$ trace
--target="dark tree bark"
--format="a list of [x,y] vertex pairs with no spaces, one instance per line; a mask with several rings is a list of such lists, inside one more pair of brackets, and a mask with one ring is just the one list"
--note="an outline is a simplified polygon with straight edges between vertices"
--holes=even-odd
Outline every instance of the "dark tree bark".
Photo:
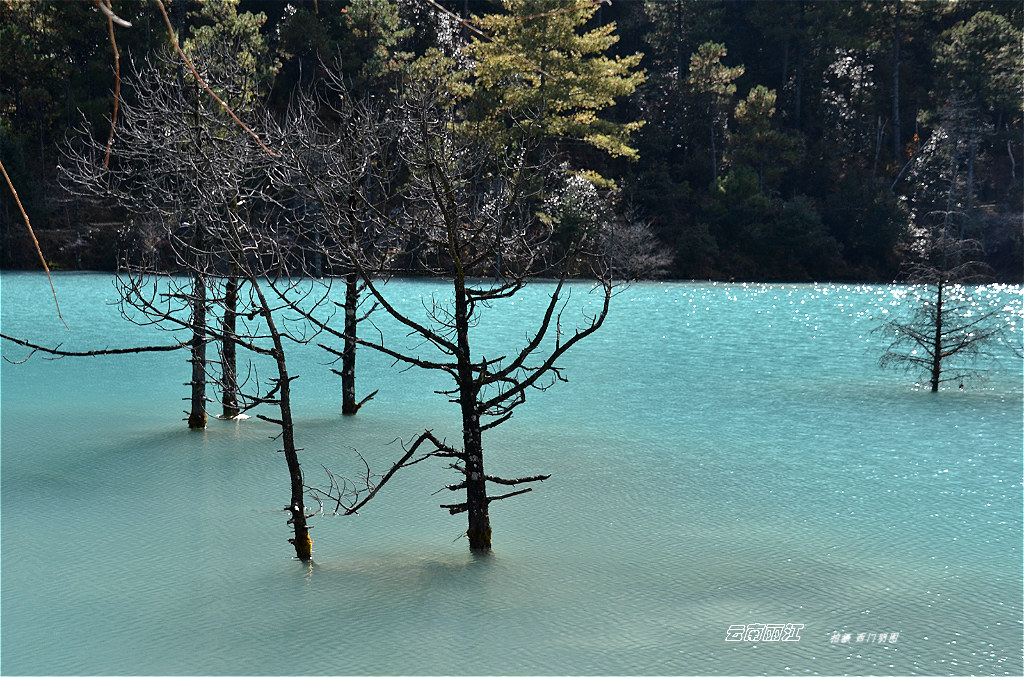
[[238,398],[237,354],[235,339],[237,328],[237,313],[239,281],[237,275],[232,275],[227,278],[225,285],[225,292],[224,309],[222,318],[221,363],[222,383],[222,416],[229,419],[237,417],[240,413]]
[[257,283],[254,288],[260,300],[261,312],[266,323],[273,342],[272,356],[277,368],[277,376],[274,378],[281,418],[275,422],[281,426],[282,451],[284,455],[289,473],[291,494],[287,509],[291,515],[288,523],[293,527],[294,535],[289,541],[294,547],[297,557],[302,561],[309,561],[312,557],[312,540],[310,536],[304,501],[305,486],[294,435],[294,425],[291,409],[291,393],[290,386],[293,378],[289,375],[281,333],[278,328],[266,298],[260,287]]
[[361,405],[356,398],[355,375],[356,354],[357,318],[359,298],[359,278],[357,273],[353,271],[347,274],[345,284],[344,319],[344,333],[345,333],[341,375],[342,380],[343,402],[342,414],[347,415],[353,415],[357,413]]
[[457,264],[454,284],[455,298],[456,358],[463,432],[463,453],[465,472],[466,506],[468,517],[467,535],[471,551],[485,551],[491,549],[491,533],[483,458],[483,452],[478,389],[475,382],[475,372],[469,338],[470,313],[465,282],[464,270]]
[[192,330],[193,336],[191,350],[190,408],[187,421],[189,429],[204,429],[207,423],[206,402],[206,357],[207,335],[206,308],[206,282],[202,275],[195,275],[192,284]]
[[932,392],[938,392],[942,370],[943,346],[943,322],[944,302],[943,295],[945,283],[940,279],[936,286],[936,297],[933,318],[934,327],[930,386]]
[[146,352],[164,352],[173,351],[189,347],[187,343],[168,345],[132,347],[113,349],[96,349],[85,351],[73,351],[63,350],[60,346],[50,347],[39,345],[20,338],[0,333],[0,338],[31,349],[33,351],[25,358],[17,361],[4,358],[8,363],[19,364],[24,362],[32,356],[37,351],[52,355],[56,358],[69,357],[86,357],[134,354]]

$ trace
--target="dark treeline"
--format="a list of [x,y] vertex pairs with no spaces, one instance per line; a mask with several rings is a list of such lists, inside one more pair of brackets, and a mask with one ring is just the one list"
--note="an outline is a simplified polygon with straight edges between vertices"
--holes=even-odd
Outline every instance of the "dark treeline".
[[[601,47],[638,78],[599,116],[618,125],[607,135],[591,123],[586,134],[567,128],[569,117],[545,120],[541,127],[573,167],[586,168],[600,190],[615,194],[616,209],[648,224],[671,257],[666,273],[677,278],[792,280],[829,279],[892,281],[929,212],[948,208],[953,193],[961,235],[982,243],[985,259],[1000,279],[1021,279],[1024,146],[1022,139],[1022,5],[1018,2],[875,2],[618,0],[601,4],[584,31],[613,26],[618,40]],[[67,139],[81,129],[107,134],[113,101],[115,59],[106,20],[91,0],[0,0],[0,155],[27,208],[47,259],[59,268],[111,269],[117,265],[124,211],[78,200],[61,185],[58,167]],[[469,72],[488,55],[464,47],[475,37],[501,34],[505,5],[491,0],[242,0],[237,3],[178,0],[166,4],[181,39],[200,41],[220,22],[223,35],[233,35],[230,23],[257,25],[261,44],[236,44],[234,55],[262,79],[259,89],[269,109],[282,114],[298,91],[316,81],[324,62],[339,61],[354,96],[387,96],[432,48],[456,59]],[[122,71],[169,45],[168,33],[155,4],[123,1],[111,5],[133,27],[116,29]],[[0,205],[0,266],[39,266],[20,213],[5,187]],[[477,99],[482,120],[518,91],[505,73],[506,86]],[[204,5],[227,6],[230,11],[205,11]],[[586,90],[564,95],[585,98]]]

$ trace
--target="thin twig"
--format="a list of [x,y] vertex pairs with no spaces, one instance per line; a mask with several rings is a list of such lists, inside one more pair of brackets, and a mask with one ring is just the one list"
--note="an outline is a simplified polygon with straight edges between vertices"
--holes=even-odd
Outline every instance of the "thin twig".
[[54,299],[58,315],[65,327],[70,330],[61,313],[59,304],[50,273],[50,271],[42,252],[38,241],[33,230],[28,216],[20,200],[20,198],[1,160],[0,163],[0,169],[15,199],[33,241],[36,250],[47,276]]
[[[475,34],[487,42],[493,41],[493,38],[474,25],[468,20],[461,17],[455,13],[439,4],[436,0],[423,0],[427,3],[447,16],[454,21],[462,25]],[[552,16],[578,11],[575,7],[566,8],[519,17],[513,17],[513,20],[522,21],[526,21],[544,17]],[[592,4],[596,6],[602,4],[611,5],[611,0],[592,0]]]
[[456,22],[462,25],[486,41],[492,41],[492,38],[471,23],[444,7],[434,0],[425,0],[425,2],[449,17]]

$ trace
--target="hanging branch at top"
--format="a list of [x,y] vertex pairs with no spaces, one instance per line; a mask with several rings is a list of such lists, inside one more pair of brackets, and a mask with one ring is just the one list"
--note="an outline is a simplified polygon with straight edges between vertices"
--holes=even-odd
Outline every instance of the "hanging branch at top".
[[[120,102],[120,59],[114,31],[114,24],[130,29],[132,24],[116,15],[109,0],[95,0],[95,4],[107,19],[110,39],[114,54],[115,78],[114,104],[111,125],[110,135],[107,142],[104,166],[109,167],[110,156],[117,122]],[[202,86],[241,127],[254,138],[263,150],[272,156],[276,156],[248,126],[243,123],[225,102],[216,95],[201,77],[191,62],[181,49],[162,0],[155,0],[168,28],[175,50]],[[69,330],[61,312],[48,266],[27,214],[21,202],[17,192],[1,161],[0,168],[20,210],[40,260],[46,273],[57,308],[58,316]]]
[[46,262],[28,216],[22,204],[19,196],[1,160],[0,167],[7,184],[13,195],[21,213],[25,223],[31,236],[36,250],[47,276],[54,299],[58,315],[65,327],[70,330],[61,313],[59,304],[50,273],[49,267]]
[[425,0],[425,2],[439,11],[454,21],[462,25],[482,39],[487,40],[491,39],[488,35],[475,26],[470,22],[444,7],[434,0]]
[[[462,25],[482,39],[490,42],[493,38],[476,26],[470,21],[459,16],[450,10],[444,7],[435,0],[423,0],[429,5],[433,7],[454,21]],[[516,20],[523,21],[543,17],[569,13],[577,10],[574,8],[565,8],[526,16],[516,17]],[[603,4],[611,6],[611,0],[591,0],[594,6]]]
[[[113,141],[114,127],[116,123],[119,101],[120,79],[119,55],[114,35],[113,23],[126,27],[131,27],[131,23],[124,20],[114,14],[108,0],[106,6],[103,0],[95,0],[98,7],[107,16],[111,41],[114,50],[116,77],[114,111],[112,119],[110,139],[107,146],[107,154],[105,166],[109,164],[110,147]],[[62,315],[50,272],[49,267],[42,252],[37,238],[31,225],[30,220],[17,192],[1,160],[0,163],[0,172],[2,172],[6,182],[14,197],[30,235],[49,282],[59,318],[66,328],[70,330]]]
[[258,144],[265,152],[274,157],[278,157],[278,154],[268,148],[254,131],[241,121],[227,103],[217,96],[201,76],[190,60],[181,48],[162,0],[155,0],[171,35],[173,47],[198,82],[213,99],[230,115],[232,119],[246,131]]
[[113,11],[109,0],[107,0],[105,5],[103,0],[94,0],[103,14],[107,17],[110,22],[127,28],[131,28],[132,24],[116,15]]
[[115,23],[121,26],[131,28],[131,23],[120,18],[113,12],[109,0],[96,0],[96,4],[108,19],[108,27],[110,40],[114,55],[115,73],[115,85],[113,109],[110,133],[108,140],[104,166],[109,167],[110,157],[117,121],[120,99],[120,85],[121,81],[119,52],[116,41],[114,29]]

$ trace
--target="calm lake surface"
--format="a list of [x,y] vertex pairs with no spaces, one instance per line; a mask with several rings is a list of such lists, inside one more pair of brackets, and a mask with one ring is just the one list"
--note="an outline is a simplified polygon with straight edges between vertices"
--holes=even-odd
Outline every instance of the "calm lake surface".
[[[286,538],[287,471],[268,422],[212,420],[206,432],[188,432],[182,419],[189,369],[184,352],[2,364],[2,665],[3,674],[126,674],[622,674],[1021,675],[1022,658],[1022,364],[1006,351],[983,382],[933,395],[914,385],[914,377],[877,368],[881,340],[870,333],[888,314],[905,312],[904,289],[872,286],[649,283],[634,285],[616,298],[607,325],[562,362],[569,382],[533,395],[509,422],[484,435],[487,471],[506,476],[552,473],[532,493],[493,504],[494,556],[472,557],[464,538],[465,518],[437,508],[453,496],[433,493],[455,477],[439,463],[408,468],[357,516],[314,519],[314,566],[295,561]],[[354,447],[381,473],[401,454],[396,438],[410,440],[426,427],[457,441],[457,408],[430,391],[445,382],[391,367],[389,360],[362,350],[357,383],[361,393],[381,391],[355,418],[340,417],[340,384],[319,348],[297,348],[291,358],[296,390],[297,437],[309,483],[323,481],[321,466],[353,476],[362,468]],[[76,350],[169,342],[169,335],[127,324],[118,316],[110,276],[98,274],[54,275],[68,330],[58,321],[44,275],[5,272],[0,281],[3,332]],[[550,286],[541,282],[490,312],[478,329],[483,355],[519,344],[537,318]],[[802,624],[797,641],[726,641],[731,625]],[[1024,322],[1020,287],[993,286],[977,290],[980,301]],[[431,281],[396,281],[387,286],[396,302],[414,312],[440,285]],[[21,360],[28,351],[4,342],[3,356]],[[572,303],[587,307],[587,286],[578,285]]]

